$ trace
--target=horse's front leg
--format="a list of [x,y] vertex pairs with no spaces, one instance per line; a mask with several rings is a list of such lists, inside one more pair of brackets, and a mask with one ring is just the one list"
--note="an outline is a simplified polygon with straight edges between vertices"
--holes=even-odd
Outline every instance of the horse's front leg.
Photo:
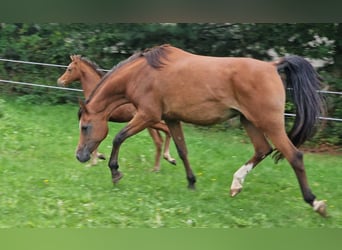
[[118,161],[118,156],[120,147],[123,142],[128,138],[138,133],[149,126],[151,123],[147,122],[143,117],[143,116],[138,113],[133,117],[133,118],[115,137],[113,141],[113,146],[109,162],[109,167],[111,171],[113,184],[114,183],[115,184],[123,177],[122,173],[118,170],[119,166]]

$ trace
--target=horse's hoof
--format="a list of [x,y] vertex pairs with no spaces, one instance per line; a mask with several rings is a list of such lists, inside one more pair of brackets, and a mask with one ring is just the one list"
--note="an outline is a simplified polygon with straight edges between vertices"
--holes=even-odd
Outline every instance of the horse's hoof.
[[237,188],[239,189],[231,189],[230,192],[231,197],[234,197],[242,191],[242,188]]
[[170,157],[164,156],[164,159],[170,163],[170,164],[175,165],[176,165],[176,160]]
[[114,184],[117,184],[123,176],[124,175],[120,172],[117,172],[115,176],[112,177],[112,180]]
[[153,167],[155,168],[151,169],[151,172],[156,172],[156,173],[160,172],[160,167]]
[[106,158],[103,154],[99,154],[98,153],[97,158],[102,160],[106,160]]
[[174,159],[170,160],[167,161],[173,165],[176,165],[176,160]]
[[314,211],[318,212],[322,217],[327,217],[326,204],[324,201],[316,201],[316,199],[313,203],[313,207]]

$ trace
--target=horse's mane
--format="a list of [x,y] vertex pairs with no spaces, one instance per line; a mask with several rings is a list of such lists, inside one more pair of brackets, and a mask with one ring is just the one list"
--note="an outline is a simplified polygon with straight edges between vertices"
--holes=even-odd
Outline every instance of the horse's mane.
[[171,47],[169,44],[166,44],[159,46],[148,49],[145,50],[142,54],[146,59],[149,65],[153,67],[154,68],[162,68],[165,64],[166,63],[161,60],[167,60],[167,49]]
[[171,46],[167,44],[163,44],[165,45],[156,46],[152,48],[145,49],[144,51],[139,51],[134,53],[133,55],[126,59],[120,62],[115,66],[112,69],[108,74],[110,74],[116,71],[116,70],[129,63],[136,60],[138,58],[144,57],[149,65],[154,68],[162,68],[165,63],[161,60],[163,59],[167,59],[167,53],[166,49]]
[[[125,65],[138,59],[139,58],[145,58],[148,64],[149,65],[153,68],[158,69],[162,68],[162,67],[167,64],[163,61],[167,60],[167,49],[171,47],[169,44],[163,44],[165,45],[155,46],[156,47],[146,49],[143,51],[136,52],[128,58],[120,62],[112,68],[109,72],[104,75],[99,83],[94,89],[90,95],[86,101],[85,99],[85,103],[88,103],[92,98],[94,94],[108,77],[119,69],[123,67]],[[92,63],[90,60],[88,62]]]
[[97,64],[86,57],[81,56],[77,56],[79,59],[85,63],[90,67],[95,70],[96,73],[102,78],[105,74],[105,73]]

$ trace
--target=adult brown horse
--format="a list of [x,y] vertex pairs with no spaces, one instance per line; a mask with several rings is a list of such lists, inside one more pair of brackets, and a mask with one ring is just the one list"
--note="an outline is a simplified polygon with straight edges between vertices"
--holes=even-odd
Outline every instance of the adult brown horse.
[[[323,108],[322,99],[317,91],[320,87],[319,77],[309,62],[298,56],[287,56],[276,62],[266,62],[249,58],[211,57],[192,54],[169,45],[163,45],[133,55],[118,65],[105,75],[94,91],[80,108],[80,138],[76,154],[77,159],[82,162],[87,161],[91,152],[107,134],[107,122],[109,111],[127,103],[132,102],[137,108],[137,112],[132,120],[115,136],[109,166],[114,184],[123,176],[118,170],[118,154],[120,146],[127,138],[163,119],[169,127],[180,157],[184,164],[189,188],[194,188],[196,180],[188,160],[186,147],[180,121],[202,125],[209,125],[224,121],[238,114],[254,146],[255,152],[254,156],[235,172],[231,187],[231,195],[234,196],[240,192],[246,175],[273,150],[268,140],[276,147],[276,161],[284,156],[291,165],[297,177],[304,200],[312,206],[314,210],[324,216],[326,212],[325,202],[317,200],[309,187],[303,161],[303,155],[297,148],[313,134],[316,122]],[[291,88],[297,113],[293,128],[287,136],[284,124],[284,110],[286,94],[285,87],[279,74],[281,69],[286,76],[286,87]]]
[[[80,81],[85,98],[88,98],[91,93],[104,75],[104,72],[99,68],[97,64],[84,57],[77,55],[70,56],[71,61],[63,75],[60,76],[57,81],[58,85],[63,86],[67,86],[73,82]],[[163,123],[159,123],[154,125],[158,129],[147,128],[149,133],[151,136],[156,147],[154,171],[160,171],[160,162],[163,143],[163,139],[158,130],[162,131],[166,134],[164,152],[163,157],[170,163],[174,164],[177,162],[170,156],[169,147],[171,136],[168,127]],[[136,108],[130,102],[112,111],[108,119],[113,122],[127,122],[131,120],[136,112]],[[92,154],[92,165],[95,165],[98,157],[104,159],[102,155],[97,153],[97,149],[95,149]]]

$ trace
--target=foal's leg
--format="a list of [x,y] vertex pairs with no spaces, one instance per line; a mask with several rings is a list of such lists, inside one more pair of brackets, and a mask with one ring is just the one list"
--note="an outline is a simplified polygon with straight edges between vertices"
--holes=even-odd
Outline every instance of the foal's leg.
[[155,160],[155,164],[153,170],[154,171],[160,171],[160,161],[162,148],[163,140],[160,134],[157,130],[151,128],[147,128],[149,133],[152,138],[156,148]]
[[295,173],[298,180],[303,197],[306,202],[311,205],[316,212],[323,216],[326,216],[326,205],[324,201],[318,201],[315,196],[310,190],[307,178],[303,161],[303,154],[293,145],[289,139],[286,134],[285,129],[280,129],[269,127],[270,129],[266,130],[266,133],[277,149],[281,152],[291,165]]
[[171,135],[169,131],[167,132],[165,132],[165,139],[164,148],[164,152],[163,156],[165,160],[166,160],[170,163],[174,165],[176,165],[176,160],[171,156],[170,151],[170,147]]
[[266,139],[263,133],[259,130],[248,120],[241,114],[241,122],[245,129],[253,144],[255,152],[254,156],[241,167],[234,173],[230,191],[231,196],[233,197],[239,193],[242,189],[242,185],[248,173],[260,162],[268,155],[272,152],[272,148]]
[[91,167],[97,165],[98,159],[105,160],[106,158],[105,156],[97,151],[97,149],[95,149],[91,154],[91,161],[90,165],[86,165],[89,167]]
[[86,166],[89,167],[97,165],[98,160],[97,159],[97,149],[95,149],[91,154],[91,161],[90,165]]
[[90,167],[93,166],[97,165],[98,159],[100,159],[105,160],[105,156],[102,154],[97,152],[99,151],[96,149],[92,152],[91,156],[92,160],[91,161]]
[[183,131],[181,125],[182,124],[178,121],[166,121],[168,127],[169,127],[171,135],[175,143],[178,153],[183,162],[185,169],[188,182],[188,188],[193,189],[195,189],[195,185],[196,179],[195,175],[194,175],[188,160],[187,155],[188,154],[185,142]]
[[167,126],[167,125],[161,122],[160,122],[151,126],[151,127],[160,131],[163,131],[165,134],[164,152],[163,155],[164,159],[168,161],[170,163],[174,165],[176,165],[176,161],[171,155],[169,149],[171,137],[170,131]]
[[109,162],[109,167],[111,171],[112,176],[112,180],[114,184],[118,182],[122,177],[122,173],[118,171],[119,166],[118,163],[118,156],[120,147],[123,142],[128,138],[136,134],[151,125],[140,113],[137,113],[133,118],[115,137],[113,141],[113,146]]
[[104,154],[100,153],[97,152],[96,158],[97,157],[98,159],[105,160],[106,160],[106,158]]

